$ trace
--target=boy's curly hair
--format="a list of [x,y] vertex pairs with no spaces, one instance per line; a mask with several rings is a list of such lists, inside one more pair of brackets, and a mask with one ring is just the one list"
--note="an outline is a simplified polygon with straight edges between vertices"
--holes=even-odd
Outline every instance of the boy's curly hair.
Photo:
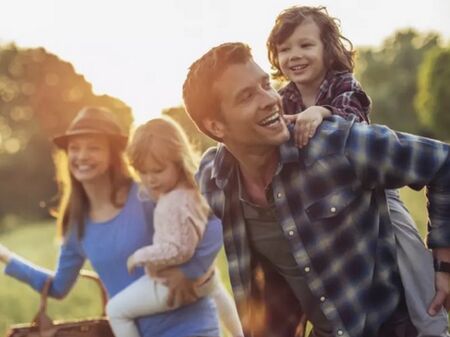
[[274,27],[272,29],[267,41],[268,57],[273,69],[272,77],[275,79],[286,79],[280,68],[277,50],[277,46],[281,44],[293,33],[296,28],[310,17],[316,23],[320,30],[320,37],[324,47],[324,63],[328,70],[346,70],[352,72],[354,67],[354,56],[355,52],[351,41],[342,35],[340,31],[340,24],[339,20],[330,16],[324,6],[313,7],[305,6],[293,6],[282,11],[276,18]]

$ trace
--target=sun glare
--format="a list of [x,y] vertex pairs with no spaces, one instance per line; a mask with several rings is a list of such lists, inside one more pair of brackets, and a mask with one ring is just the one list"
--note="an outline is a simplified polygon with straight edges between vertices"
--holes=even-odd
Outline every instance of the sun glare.
[[[3,38],[0,43],[12,41],[22,47],[44,47],[48,51],[73,64],[77,72],[83,75],[92,85],[95,93],[101,95],[105,94],[117,97],[133,108],[136,124],[159,115],[162,109],[180,105],[182,84],[189,65],[209,48],[226,41],[244,41],[252,47],[256,61],[268,70],[265,42],[277,14],[283,9],[299,2],[288,0],[271,1],[211,0],[173,0],[153,2],[135,2],[99,0],[95,1],[82,0],[74,2],[60,2],[52,0],[39,0],[39,5],[29,0],[16,0],[3,3],[2,11],[9,13],[0,20],[0,28]],[[308,5],[325,5],[331,14],[341,20],[344,33],[356,45],[379,45],[384,38],[399,28],[411,26],[418,29],[439,31],[447,39],[450,35],[450,26],[445,15],[450,12],[450,2],[443,0],[434,0],[430,6],[424,6],[420,2],[408,4],[408,11],[404,11],[401,3],[385,0],[311,1],[301,4]],[[74,91],[66,94],[73,98],[79,93]],[[59,79],[48,78],[49,83]]]

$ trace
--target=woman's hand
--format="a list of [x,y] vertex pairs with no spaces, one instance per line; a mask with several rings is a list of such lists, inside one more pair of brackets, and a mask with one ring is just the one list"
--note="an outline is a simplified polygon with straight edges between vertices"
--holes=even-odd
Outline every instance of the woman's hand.
[[301,148],[307,145],[309,141],[314,135],[318,126],[322,123],[324,117],[330,116],[331,112],[326,108],[319,106],[311,106],[300,113],[293,115],[285,115],[284,117],[287,123],[295,123],[294,130],[294,139],[297,146]]
[[11,250],[10,252],[4,245],[0,244],[0,261],[6,264],[8,264],[12,256]]
[[173,267],[162,270],[160,270],[156,273],[156,277],[163,279],[163,283],[168,287],[170,292],[169,297],[167,303],[169,307],[176,307],[188,304],[195,302],[199,298],[196,294],[195,289],[196,282],[187,278],[181,270],[181,268]]

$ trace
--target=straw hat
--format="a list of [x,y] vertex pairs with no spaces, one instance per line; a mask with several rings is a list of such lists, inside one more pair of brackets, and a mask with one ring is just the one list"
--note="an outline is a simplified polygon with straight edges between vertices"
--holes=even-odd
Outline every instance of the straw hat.
[[60,148],[66,149],[69,137],[86,134],[103,134],[108,136],[120,146],[125,148],[128,140],[128,136],[123,131],[116,117],[112,112],[105,108],[95,107],[86,107],[80,110],[73,120],[64,134],[56,136],[53,139],[54,144]]

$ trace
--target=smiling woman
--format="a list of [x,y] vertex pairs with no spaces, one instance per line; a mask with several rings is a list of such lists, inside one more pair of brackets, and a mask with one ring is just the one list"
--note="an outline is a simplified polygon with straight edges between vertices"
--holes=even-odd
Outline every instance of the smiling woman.
[[[104,284],[109,296],[113,296],[142,276],[145,272],[141,268],[131,275],[127,271],[127,259],[136,250],[151,243],[153,236],[153,202],[138,199],[138,185],[132,181],[124,157],[124,151],[127,139],[113,113],[103,108],[86,108],[80,111],[65,133],[55,138],[54,142],[68,156],[68,165],[56,167],[67,179],[59,185],[62,189],[62,196],[58,214],[58,224],[62,239],[56,271],[43,270],[10,252],[0,244],[0,260],[6,264],[5,273],[28,284],[37,291],[41,291],[44,284],[48,278],[52,277],[49,297],[63,298],[72,287],[84,262],[88,259]],[[166,271],[163,277],[167,282],[170,295],[178,299],[180,304],[189,304],[175,311],[151,315],[141,315],[137,322],[141,337],[158,335],[162,337],[177,336],[184,334],[214,337],[219,335],[218,323],[215,309],[209,296],[198,299],[189,297],[195,282],[187,279],[187,274],[194,280],[204,274],[203,267],[211,264],[221,246],[220,222],[211,218],[192,260]]]

